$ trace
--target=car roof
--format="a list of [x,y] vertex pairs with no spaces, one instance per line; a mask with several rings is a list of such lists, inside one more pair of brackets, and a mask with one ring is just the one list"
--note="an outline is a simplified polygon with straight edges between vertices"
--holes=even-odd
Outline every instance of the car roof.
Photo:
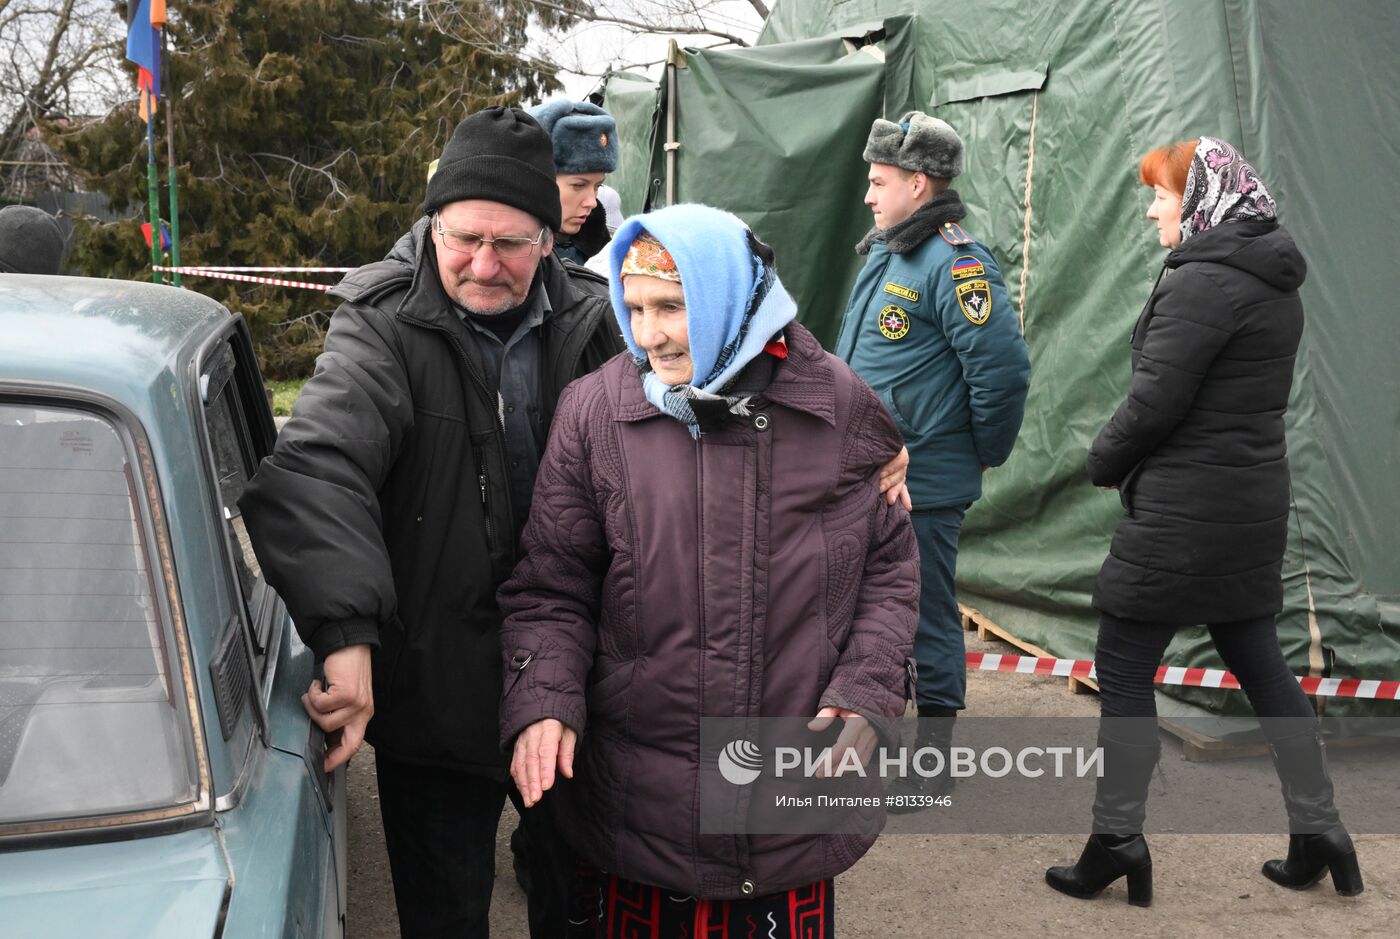
[[84,387],[133,406],[160,383],[161,375],[179,374],[211,332],[227,322],[230,314],[221,304],[192,291],[132,281],[35,275],[0,275],[0,379]]

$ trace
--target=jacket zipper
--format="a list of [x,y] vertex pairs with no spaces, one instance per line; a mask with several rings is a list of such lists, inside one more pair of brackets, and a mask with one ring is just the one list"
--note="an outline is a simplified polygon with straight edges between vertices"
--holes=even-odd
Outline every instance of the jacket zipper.
[[[459,338],[446,328],[429,323],[413,317],[414,322],[424,328],[437,331],[443,335],[454,349],[466,369],[469,376],[485,396],[490,392],[483,375],[478,372],[462,345]],[[479,471],[478,480],[488,549],[494,549],[496,545],[496,527],[491,515],[488,493],[488,479],[485,471]],[[504,453],[505,445],[503,424],[499,414],[499,408],[495,408],[497,415],[496,430],[500,439],[500,449]],[[500,399],[499,391],[496,396],[498,404]]]
[[[694,442],[697,449],[696,511],[697,553],[697,582],[703,585],[705,581],[704,559],[705,554],[704,505],[704,466],[703,457],[704,443],[703,439],[698,439]],[[705,592],[702,588],[699,594],[699,647],[701,651],[699,685],[702,691],[700,704],[701,716],[704,712],[703,691],[705,685],[705,676],[704,672],[706,640],[706,615]]]
[[[1168,265],[1164,262],[1149,294],[1148,305],[1150,305],[1160,283],[1168,269]],[[1134,327],[1130,334],[1130,347],[1135,347],[1137,336],[1139,331],[1143,325],[1143,317],[1141,314],[1139,318],[1135,323]],[[1147,312],[1145,307],[1143,314]]]
[[483,473],[478,473],[478,479],[480,490],[481,502],[485,524],[488,546],[495,546],[495,527],[491,516],[488,495],[488,485],[487,476]]

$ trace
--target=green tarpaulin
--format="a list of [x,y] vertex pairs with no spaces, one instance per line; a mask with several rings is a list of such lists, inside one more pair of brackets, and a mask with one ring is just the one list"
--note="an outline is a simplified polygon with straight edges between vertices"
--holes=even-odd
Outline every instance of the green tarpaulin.
[[[870,224],[861,151],[871,120],[918,107],[950,122],[967,141],[966,170],[955,184],[971,212],[964,225],[999,258],[1033,358],[1032,385],[1024,427],[1010,462],[987,476],[985,497],[967,514],[959,565],[960,596],[1007,630],[1058,655],[1091,658],[1095,631],[1090,591],[1121,509],[1115,494],[1096,491],[1083,476],[1087,445],[1124,395],[1129,375],[1128,335],[1160,269],[1163,252],[1145,215],[1150,192],[1136,181],[1136,160],[1158,145],[1207,133],[1233,141],[1260,169],[1311,266],[1303,294],[1308,320],[1288,419],[1294,498],[1280,633],[1297,674],[1400,679],[1400,265],[1395,262],[1396,179],[1400,179],[1400,3],[1384,0],[1314,3],[1307,0],[903,0],[779,0],[757,47],[735,51],[685,50],[674,89],[613,77],[606,88],[626,145],[646,141],[650,174],[636,173],[640,156],[619,176],[627,209],[664,205],[666,112],[676,120],[675,199],[715,204],[740,214],[777,250],[779,270],[810,327],[830,345],[860,261],[851,249]],[[1165,709],[1247,714],[1241,693],[1176,689]],[[1220,666],[1203,629],[1182,631],[1168,653],[1168,664]],[[1333,716],[1396,713],[1396,704],[1333,700],[1326,707]]]

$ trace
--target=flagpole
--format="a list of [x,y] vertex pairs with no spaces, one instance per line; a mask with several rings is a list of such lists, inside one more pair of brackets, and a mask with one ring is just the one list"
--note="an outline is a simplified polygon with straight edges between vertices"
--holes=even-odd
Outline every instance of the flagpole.
[[173,286],[181,287],[180,260],[180,240],[178,186],[173,136],[174,114],[171,91],[166,39],[166,27],[160,29],[161,37],[161,67],[165,72],[165,80],[162,84],[164,93],[169,175],[169,198],[171,218],[171,266],[177,269],[173,275]]
[[155,117],[155,98],[143,89],[139,92],[143,99],[149,98],[150,110],[147,115],[147,139],[148,161],[147,167],[148,187],[148,212],[151,229],[152,282],[158,284],[162,282],[161,272],[155,269],[161,264],[162,227],[159,210],[158,173],[156,162],[153,124]]
[[161,266],[163,228],[160,217],[159,188],[154,125],[155,113],[157,109],[161,67],[156,22],[163,26],[165,21],[165,0],[130,0],[127,11],[127,38],[125,59],[137,65],[138,109],[146,124],[148,202],[148,214],[151,233],[150,244],[153,283],[162,284],[161,272],[154,268]]

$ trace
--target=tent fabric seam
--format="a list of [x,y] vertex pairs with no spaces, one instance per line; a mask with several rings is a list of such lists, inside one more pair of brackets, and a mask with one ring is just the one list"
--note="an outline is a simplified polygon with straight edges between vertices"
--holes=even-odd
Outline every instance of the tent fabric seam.
[[1032,95],[1032,112],[1029,136],[1026,178],[1024,190],[1024,214],[1022,268],[1020,280],[1019,313],[1021,332],[1025,335],[1025,317],[1032,224],[1032,189],[1039,90]]
[[1309,636],[1308,657],[1309,675],[1315,677],[1321,675],[1325,668],[1325,664],[1322,653],[1322,639],[1320,625],[1317,615],[1311,576],[1311,567],[1308,558],[1305,531],[1291,478],[1289,484],[1290,507],[1298,532],[1298,548],[1303,566],[1304,582],[1307,601],[1307,621]]

